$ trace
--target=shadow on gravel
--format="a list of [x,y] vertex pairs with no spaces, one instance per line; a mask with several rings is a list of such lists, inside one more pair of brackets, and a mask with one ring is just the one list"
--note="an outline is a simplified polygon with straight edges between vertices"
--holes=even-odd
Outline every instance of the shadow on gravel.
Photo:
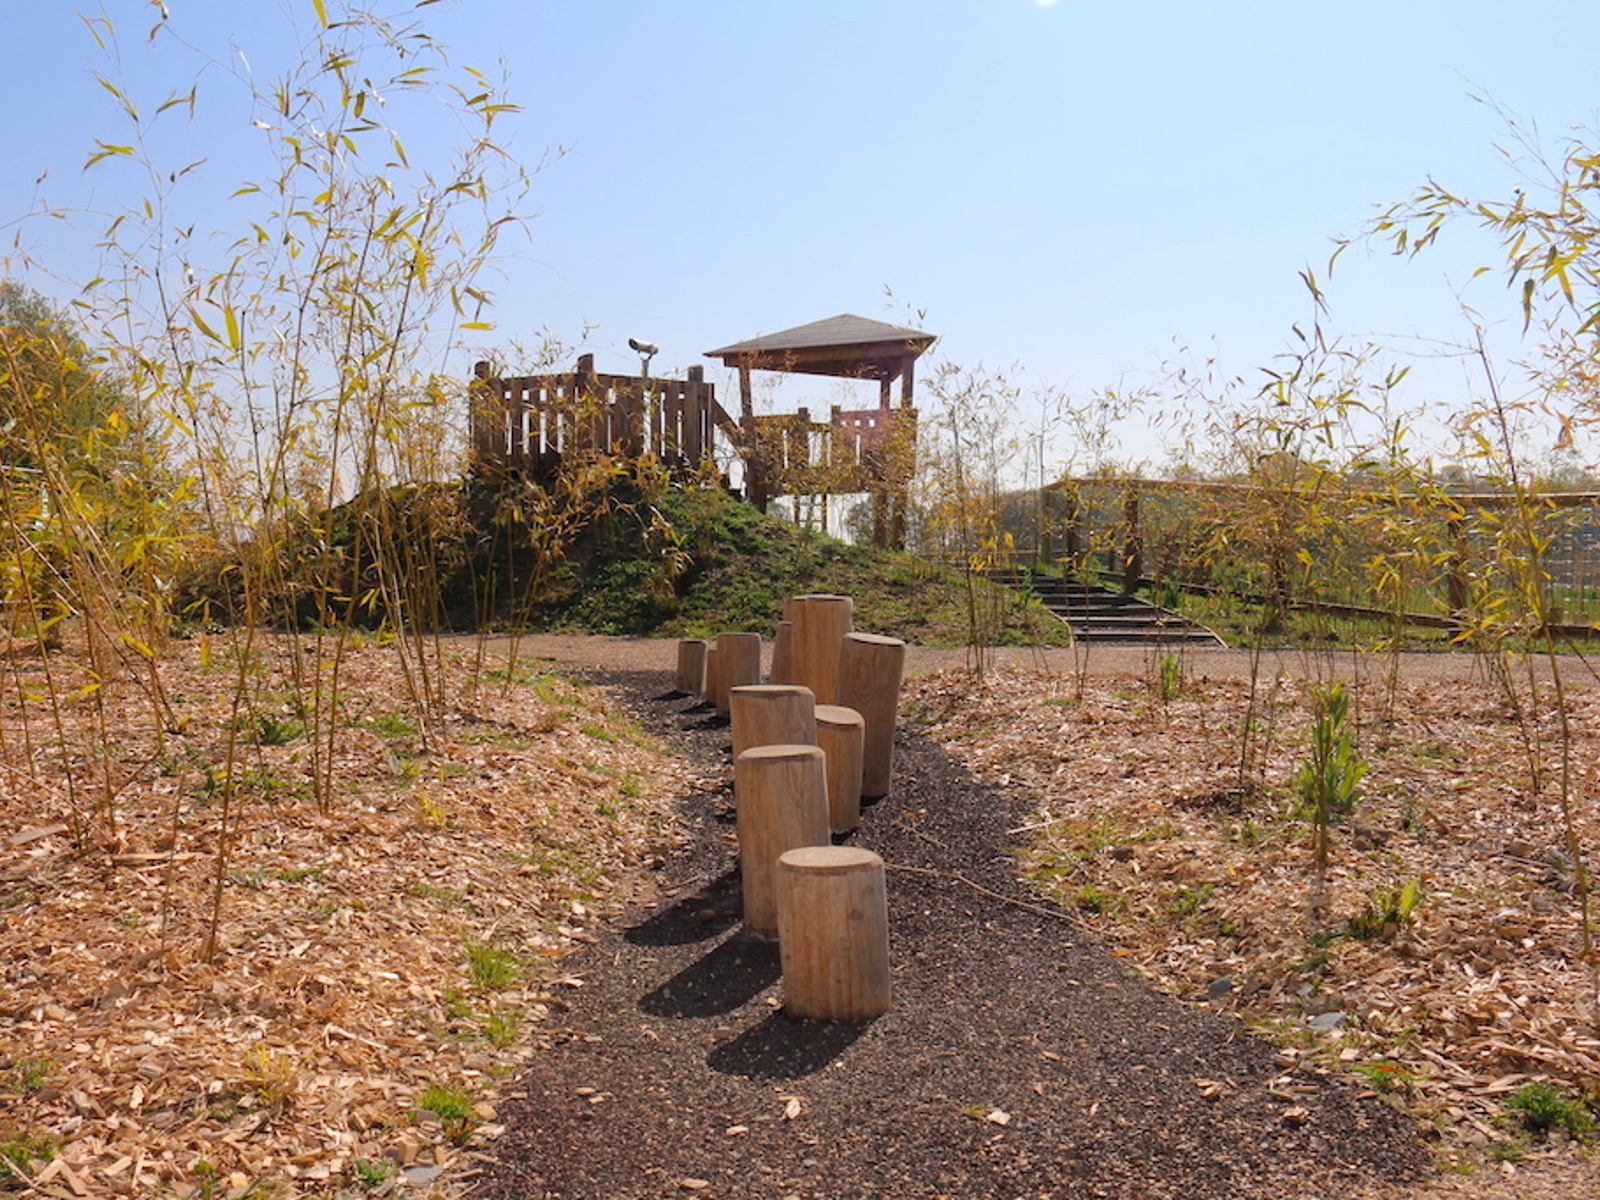
[[781,968],[777,944],[736,934],[644,996],[639,1003],[640,1010],[650,1015],[675,1018],[700,1018],[724,1014],[740,1008],[779,979]]
[[722,934],[739,922],[742,904],[737,883],[739,877],[737,870],[729,870],[712,883],[679,900],[670,907],[655,913],[646,920],[625,930],[622,937],[630,944],[645,946],[685,945],[709,940]]
[[711,1051],[706,1064],[715,1072],[755,1079],[790,1080],[812,1074],[826,1067],[847,1050],[871,1025],[873,1021],[851,1022],[826,1022],[795,1020],[778,1011],[761,1023]]

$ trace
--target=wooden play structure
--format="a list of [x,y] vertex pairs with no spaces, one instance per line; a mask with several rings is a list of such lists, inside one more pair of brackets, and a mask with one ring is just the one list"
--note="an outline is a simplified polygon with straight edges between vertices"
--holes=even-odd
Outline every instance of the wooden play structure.
[[[916,411],[913,405],[915,361],[936,341],[936,335],[843,313],[835,317],[726,346],[706,353],[738,371],[741,398],[740,425],[747,475],[746,497],[763,511],[771,498],[867,493],[873,500],[875,545],[904,547],[907,494],[916,459]],[[850,411],[834,405],[827,421],[814,421],[806,408],[791,415],[758,416],[754,413],[752,372],[757,370],[875,381],[880,385],[877,408]],[[900,406],[891,408],[894,381],[900,381]]]
[[[593,355],[582,355],[573,371],[539,376],[499,377],[486,361],[476,364],[471,392],[470,429],[475,474],[490,481],[514,474],[551,475],[571,456],[606,454],[629,460],[651,456],[671,470],[687,473],[715,467],[719,431],[743,464],[745,498],[764,511],[772,498],[868,494],[873,500],[875,544],[904,546],[907,493],[916,458],[916,409],[912,406],[915,360],[934,343],[934,335],[846,314],[723,347],[707,353],[739,373],[741,403],[737,422],[717,402],[714,385],[705,381],[703,367],[690,368],[686,380],[595,373]],[[877,381],[879,406],[856,411],[833,406],[826,421],[813,420],[810,411],[756,416],[751,373],[758,370]],[[900,407],[891,407],[893,383],[900,382]]]

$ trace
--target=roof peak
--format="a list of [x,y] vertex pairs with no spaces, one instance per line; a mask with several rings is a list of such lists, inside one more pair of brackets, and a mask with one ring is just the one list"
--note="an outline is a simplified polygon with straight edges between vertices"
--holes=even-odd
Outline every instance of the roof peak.
[[792,350],[901,342],[918,354],[936,339],[936,334],[871,319],[848,313],[843,314],[752,338],[707,352],[705,357],[719,357],[750,354],[772,354]]

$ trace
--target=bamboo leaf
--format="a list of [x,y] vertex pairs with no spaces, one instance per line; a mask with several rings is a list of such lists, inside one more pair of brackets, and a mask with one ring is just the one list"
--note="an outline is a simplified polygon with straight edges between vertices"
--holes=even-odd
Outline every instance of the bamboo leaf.
[[224,339],[213,329],[207,324],[197,311],[191,310],[191,316],[195,325],[206,337],[220,344],[224,344]]
[[132,157],[135,153],[133,147],[105,143],[97,140],[98,151],[89,157],[84,166],[85,171],[108,157],[120,156]]

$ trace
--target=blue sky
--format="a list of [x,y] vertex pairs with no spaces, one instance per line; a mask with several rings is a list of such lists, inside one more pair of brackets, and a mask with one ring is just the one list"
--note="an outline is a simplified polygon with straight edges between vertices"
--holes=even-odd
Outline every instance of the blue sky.
[[[503,59],[520,113],[503,131],[526,164],[563,151],[534,179],[528,235],[506,244],[490,341],[526,340],[545,327],[595,353],[601,370],[635,371],[631,335],[659,343],[658,373],[679,374],[712,347],[847,311],[899,323],[919,309],[948,361],[1015,370],[1021,383],[1078,394],[1153,381],[1182,347],[1253,380],[1312,313],[1299,270],[1323,270],[1335,237],[1348,236],[1431,176],[1463,193],[1498,199],[1519,182],[1495,149],[1507,130],[1482,95],[1536,125],[1556,150],[1565,131],[1597,120],[1593,47],[1600,44],[1600,6],[1591,1],[1361,0],[1333,3],[1022,0],[820,0],[794,5],[702,0],[445,0],[420,14],[458,60],[490,69]],[[43,196],[59,207],[112,206],[138,192],[131,172],[80,170],[96,136],[115,141],[114,101],[91,78],[104,60],[70,6],[16,5],[0,56],[0,96],[9,115],[0,225],[61,277],[26,276],[61,299],[94,271],[95,221],[10,224]],[[1334,332],[1405,347],[1464,336],[1457,292],[1515,332],[1517,315],[1499,274],[1468,282],[1474,267],[1499,263],[1493,246],[1464,230],[1437,253],[1409,263],[1358,246],[1343,256],[1328,288]],[[287,53],[292,25],[311,23],[311,0],[169,0],[172,28],[227,59],[231,40],[261,76]],[[160,148],[176,163],[206,155],[205,177],[218,187],[249,175],[250,115],[215,67],[201,76],[206,114]],[[103,0],[122,36],[123,70],[150,93],[187,85],[193,65],[162,40],[144,42],[155,10],[133,0]],[[827,383],[788,382],[775,399],[785,410],[830,395]],[[1461,379],[1432,369],[1414,387],[1447,395]],[[1159,440],[1133,433],[1129,453],[1159,458]],[[448,362],[466,373],[470,352]]]

